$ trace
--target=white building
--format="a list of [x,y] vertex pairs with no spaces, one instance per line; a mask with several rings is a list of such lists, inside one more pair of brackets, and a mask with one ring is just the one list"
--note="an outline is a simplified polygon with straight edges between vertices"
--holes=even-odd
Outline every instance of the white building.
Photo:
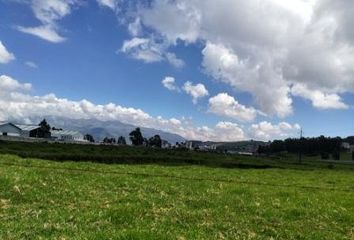
[[73,141],[84,142],[84,135],[79,132],[75,131],[65,130],[51,130],[51,136],[54,140],[63,141],[69,141],[67,142]]
[[347,142],[342,142],[341,145],[342,148],[346,150],[350,150],[351,149],[351,145]]
[[[8,122],[0,122],[0,135],[5,136],[17,137],[30,138],[30,137],[34,138],[38,138],[38,135],[41,127],[37,125],[30,125],[16,124]],[[76,131],[60,130],[52,129],[51,132],[51,139],[53,140],[69,142],[85,142],[84,137],[81,133]]]
[[19,136],[24,137],[38,137],[37,134],[38,136],[38,131],[41,127],[37,125],[26,125],[16,124],[17,127],[21,129],[21,135]]
[[21,136],[21,129],[19,128],[15,125],[11,123],[5,122],[0,122],[0,135],[7,136]]
[[37,130],[41,128],[40,127],[35,125],[25,125],[15,124],[8,122],[0,122],[0,135],[6,136],[25,137],[36,137]]

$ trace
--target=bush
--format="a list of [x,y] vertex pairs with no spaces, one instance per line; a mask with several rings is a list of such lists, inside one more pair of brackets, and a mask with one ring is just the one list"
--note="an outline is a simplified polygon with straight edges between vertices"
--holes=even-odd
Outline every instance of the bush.
[[352,159],[354,162],[354,150],[352,153]]

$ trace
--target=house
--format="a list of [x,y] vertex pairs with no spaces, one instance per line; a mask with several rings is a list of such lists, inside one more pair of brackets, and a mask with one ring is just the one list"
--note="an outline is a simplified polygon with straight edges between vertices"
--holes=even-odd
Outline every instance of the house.
[[57,141],[72,142],[72,141],[79,142],[84,142],[87,140],[84,140],[84,135],[79,132],[75,131],[66,130],[58,129],[52,129],[51,131],[51,135],[52,139]]

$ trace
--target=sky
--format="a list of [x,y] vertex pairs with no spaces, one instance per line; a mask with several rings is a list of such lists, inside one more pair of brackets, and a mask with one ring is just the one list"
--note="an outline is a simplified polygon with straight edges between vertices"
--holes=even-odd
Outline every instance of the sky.
[[302,127],[305,136],[346,136],[354,134],[354,27],[354,1],[344,0],[180,0],[0,0],[0,120],[14,120],[32,124],[34,119],[47,115],[79,119],[115,120],[144,127],[150,127],[178,134],[188,139],[210,140],[214,141],[269,140],[298,136]]

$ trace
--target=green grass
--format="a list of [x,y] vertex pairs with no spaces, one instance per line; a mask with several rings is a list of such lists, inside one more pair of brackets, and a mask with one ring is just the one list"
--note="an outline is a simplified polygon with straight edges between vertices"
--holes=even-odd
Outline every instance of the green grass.
[[86,162],[59,162],[34,159],[26,159],[11,155],[1,154],[0,159],[0,239],[332,239],[354,239],[354,175],[352,170],[330,169],[301,170],[295,169],[231,169],[202,166],[167,166],[151,164],[131,165],[110,165]]
[[90,145],[70,144],[48,143],[36,143],[14,142],[0,141],[0,154],[12,154],[27,158],[36,158],[60,161],[65,161],[69,160],[79,162],[83,161],[90,162],[113,164],[158,164],[164,166],[181,166],[185,165],[188,166],[193,165],[223,168],[240,168],[249,169],[256,168],[260,169],[265,168],[305,169],[309,170],[314,169],[325,168],[354,169],[354,164],[331,163],[315,161],[321,159],[317,156],[311,157],[304,156],[303,164],[299,165],[297,156],[288,154],[283,156],[278,156],[269,158],[261,157],[250,157],[202,152],[197,152],[185,150],[173,150],[155,149],[142,147],[116,146]]

